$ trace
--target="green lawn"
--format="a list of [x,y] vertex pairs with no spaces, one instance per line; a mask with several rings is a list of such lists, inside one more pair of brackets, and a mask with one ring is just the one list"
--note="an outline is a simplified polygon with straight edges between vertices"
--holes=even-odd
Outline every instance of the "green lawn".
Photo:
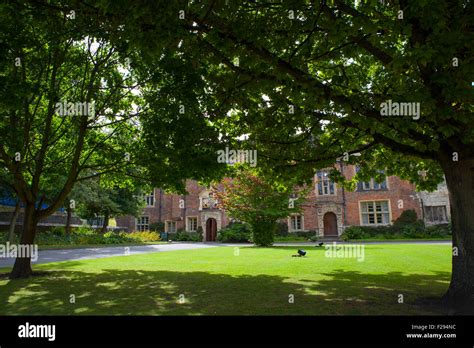
[[394,242],[414,242],[435,241],[439,241],[450,242],[452,241],[452,237],[448,237],[450,238],[417,238],[419,239],[411,238],[389,238],[391,239],[384,238],[380,238],[358,239],[350,239],[346,241],[348,242],[362,243],[365,242],[383,242],[387,243]]
[[[418,239],[414,238],[389,238],[391,239],[383,238],[379,238],[357,239],[351,239],[341,242],[352,242],[356,243],[371,242],[382,242],[386,243],[395,242],[412,242],[435,241],[440,241],[451,242],[453,238],[419,238]],[[297,243],[308,242],[317,243],[325,240],[321,240],[311,241],[307,238],[289,237],[275,237],[274,242],[277,243]]]
[[[94,260],[53,263],[36,266],[34,271],[48,271],[48,273],[25,280],[10,281],[4,277],[0,279],[0,315],[176,315],[335,315],[386,314],[390,315],[441,314],[440,310],[432,305],[433,299],[441,296],[447,288],[450,277],[450,245],[411,245],[366,245],[365,250],[365,260],[359,263],[356,259],[326,258],[324,248],[307,247],[307,258],[290,257],[297,252],[295,247],[279,247],[269,248],[241,247],[237,256],[233,247],[225,247],[125,256]],[[404,294],[404,304],[398,304],[398,294]],[[69,303],[71,293],[76,296],[76,304]],[[180,293],[184,295],[184,304],[179,301]],[[290,294],[294,296],[294,303],[289,303]]]

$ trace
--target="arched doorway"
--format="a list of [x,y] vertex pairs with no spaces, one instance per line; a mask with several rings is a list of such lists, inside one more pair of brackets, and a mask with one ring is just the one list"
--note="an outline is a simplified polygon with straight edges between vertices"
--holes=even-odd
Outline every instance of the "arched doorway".
[[336,215],[335,214],[331,212],[327,212],[324,216],[323,220],[324,222],[324,236],[338,236],[337,219]]
[[209,218],[206,222],[206,241],[214,241],[216,240],[217,230],[217,223],[216,219],[212,218]]

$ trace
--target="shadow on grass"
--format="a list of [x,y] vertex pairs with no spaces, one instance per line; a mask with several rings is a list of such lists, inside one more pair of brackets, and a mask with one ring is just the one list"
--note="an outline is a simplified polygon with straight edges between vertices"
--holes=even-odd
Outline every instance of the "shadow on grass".
[[[302,279],[297,281],[278,276],[260,275],[245,275],[235,276],[202,272],[141,271],[107,269],[97,273],[91,273],[72,270],[52,271],[47,274],[28,279],[3,281],[0,286],[0,315],[211,315],[399,315],[444,314],[443,310],[428,298],[439,299],[446,289],[450,276],[448,272],[439,272],[433,275],[406,275],[396,272],[381,275],[367,274],[337,270],[323,275],[323,279]],[[398,294],[404,295],[404,304],[398,303]],[[71,304],[72,294],[76,302]],[[292,294],[294,303],[289,300]]]

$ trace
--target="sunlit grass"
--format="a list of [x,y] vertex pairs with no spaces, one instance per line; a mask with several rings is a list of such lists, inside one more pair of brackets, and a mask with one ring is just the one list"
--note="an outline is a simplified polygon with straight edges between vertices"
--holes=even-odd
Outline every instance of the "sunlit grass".
[[[197,315],[336,315],[381,314],[402,315],[425,314],[441,314],[438,308],[429,304],[430,300],[441,297],[449,285],[451,262],[449,245],[424,245],[406,244],[402,245],[365,245],[365,261],[359,262],[353,258],[326,258],[324,248],[307,247],[307,257],[292,257],[298,247],[280,247],[268,248],[242,247],[237,250],[233,247],[227,247],[154,253],[79,261],[60,262],[35,266],[34,271],[51,271],[48,275],[36,276],[30,279],[10,281],[4,278],[0,280],[0,315]],[[404,304],[398,303],[400,293],[404,298]],[[75,295],[75,303],[71,303],[70,295]],[[180,301],[180,295],[184,295],[184,301]],[[294,296],[294,303],[288,300]]]

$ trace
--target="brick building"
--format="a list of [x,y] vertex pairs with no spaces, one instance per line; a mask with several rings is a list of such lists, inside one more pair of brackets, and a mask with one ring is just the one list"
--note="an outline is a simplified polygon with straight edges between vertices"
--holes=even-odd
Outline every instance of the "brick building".
[[[378,183],[373,179],[368,182],[359,182],[355,191],[349,191],[331,181],[328,176],[329,170],[320,170],[313,178],[313,188],[303,205],[302,213],[287,217],[289,232],[304,231],[315,231],[317,235],[333,237],[341,235],[345,227],[362,225],[371,226],[391,224],[405,210],[414,209],[419,218],[424,218],[427,224],[448,222],[449,216],[449,202],[447,190],[441,185],[436,193],[416,192],[414,185],[395,176],[386,177],[384,182]],[[174,233],[181,229],[195,233],[200,225],[204,233],[204,241],[215,240],[216,233],[231,221],[224,211],[217,208],[209,188],[199,186],[197,182],[188,179],[186,184],[188,195],[166,194],[156,187],[150,195],[146,196],[147,206],[140,217],[136,218],[128,216],[115,219],[118,226],[126,227],[128,231],[147,230],[151,223],[160,222],[165,223],[165,232]],[[348,180],[355,175],[357,168],[351,165],[338,168]]]

